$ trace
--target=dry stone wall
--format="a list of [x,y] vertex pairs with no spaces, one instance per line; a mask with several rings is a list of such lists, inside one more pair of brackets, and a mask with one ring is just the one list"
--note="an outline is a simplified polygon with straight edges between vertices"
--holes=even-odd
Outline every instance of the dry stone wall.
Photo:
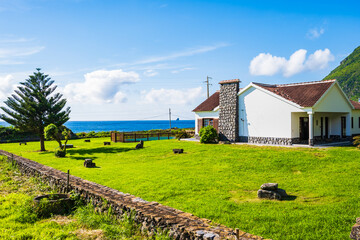
[[239,82],[238,78],[233,80],[222,81],[220,82],[219,109],[219,137],[221,141],[231,141],[233,142],[238,141],[239,131],[239,110],[238,97],[237,95],[239,91]]
[[68,190],[78,193],[85,201],[90,202],[101,211],[106,211],[110,206],[116,215],[120,216],[124,214],[135,214],[135,221],[142,225],[142,231],[155,232],[159,229],[164,230],[168,230],[169,234],[173,239],[182,240],[188,239],[193,240],[207,239],[208,240],[229,239],[248,240],[253,239],[260,240],[264,238],[240,231],[236,232],[232,229],[222,225],[215,225],[210,220],[197,217],[191,214],[154,202],[149,202],[138,197],[92,182],[70,175],[69,180],[69,184],[67,187],[67,174],[55,169],[5,151],[0,150],[0,155],[4,155],[11,161],[15,162],[22,173],[29,176],[38,177],[61,192],[66,192]]

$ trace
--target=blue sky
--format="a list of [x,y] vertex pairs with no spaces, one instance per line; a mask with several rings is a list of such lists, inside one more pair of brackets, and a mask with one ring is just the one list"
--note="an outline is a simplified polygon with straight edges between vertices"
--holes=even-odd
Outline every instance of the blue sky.
[[232,1],[141,0],[121,1],[72,0],[54,1],[40,0],[8,1],[0,0],[0,105],[12,93],[17,84],[39,67],[53,79],[68,100],[68,104],[72,109],[71,120],[92,120],[167,119],[168,108],[172,109],[173,116],[182,119],[194,119],[192,110],[206,98],[206,87],[204,83],[207,75],[212,77],[211,93],[219,89],[218,81],[236,78],[240,78],[242,87],[252,82],[275,83],[288,83],[321,80],[359,45],[360,33],[360,3],[356,1]]

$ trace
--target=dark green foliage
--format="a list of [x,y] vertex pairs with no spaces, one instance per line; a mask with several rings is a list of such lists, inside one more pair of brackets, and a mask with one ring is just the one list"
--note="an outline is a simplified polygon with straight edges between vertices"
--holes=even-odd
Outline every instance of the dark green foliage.
[[65,157],[66,155],[66,150],[58,149],[56,150],[55,151],[55,156],[58,157]]
[[111,132],[100,131],[100,132],[91,131],[87,133],[86,132],[82,132],[76,133],[76,137],[83,138],[88,138],[105,137],[109,137],[111,136]]
[[349,98],[353,100],[357,100],[360,96],[360,47],[357,47],[351,54],[342,61],[338,67],[333,70],[330,74],[322,80],[336,79],[339,83],[342,88]]
[[9,127],[0,126],[0,142],[11,142],[22,141],[37,140],[40,138],[33,133],[29,132],[25,132],[15,128],[11,126]]
[[191,136],[185,131],[187,130],[181,129],[177,131],[175,137],[176,139],[180,140],[182,138],[188,138]]
[[57,86],[52,86],[54,82],[48,75],[41,73],[39,67],[36,72],[23,82],[21,82],[15,93],[4,102],[7,107],[0,107],[5,113],[0,115],[0,118],[20,130],[36,133],[40,137],[41,151],[45,151],[44,138],[44,127],[51,123],[55,124],[56,126],[60,126],[69,120],[70,108],[63,110],[66,104],[66,100],[62,98],[62,94],[53,92],[56,90]]
[[200,142],[203,143],[213,143],[217,142],[218,138],[218,135],[216,129],[212,126],[208,125],[210,126],[202,127],[199,133],[200,137]]

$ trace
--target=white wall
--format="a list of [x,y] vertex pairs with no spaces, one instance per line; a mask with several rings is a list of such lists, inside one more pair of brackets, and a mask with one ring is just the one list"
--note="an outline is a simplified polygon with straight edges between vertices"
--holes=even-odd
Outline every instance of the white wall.
[[292,138],[292,112],[302,112],[304,111],[279,98],[254,87],[251,87],[239,96],[239,136],[264,137]]
[[315,113],[318,112],[343,112],[343,113],[352,111],[352,107],[351,106],[337,85],[338,84],[334,84],[329,90],[325,96],[315,105],[313,110]]
[[359,134],[360,136],[360,131],[359,124],[360,118],[359,120],[360,116],[360,110],[353,110],[352,112],[352,116],[354,120],[354,128],[352,128],[352,134]]
[[201,118],[219,118],[219,112],[217,111],[205,111],[207,112],[203,111],[205,112],[195,112],[195,134],[199,134],[198,133],[200,129],[198,129],[198,119]]

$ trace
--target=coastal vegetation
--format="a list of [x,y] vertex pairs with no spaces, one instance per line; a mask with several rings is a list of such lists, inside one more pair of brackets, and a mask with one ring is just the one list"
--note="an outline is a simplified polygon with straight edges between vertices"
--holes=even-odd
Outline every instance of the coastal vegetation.
[[[3,126],[0,126],[0,143],[20,142],[27,141],[39,141],[39,137],[34,133],[22,131],[12,126],[7,127]],[[111,131],[100,131],[96,132],[94,131],[73,133],[70,128],[71,134],[71,139],[88,138],[96,138],[111,137]],[[189,137],[193,136],[194,128],[182,128],[184,129],[176,128],[172,128],[171,132],[175,134],[181,138]],[[133,133],[143,134],[144,133],[165,133],[169,132],[169,129],[159,129],[155,130],[151,130],[137,131]]]
[[[140,226],[134,223],[133,218],[126,215],[120,220],[115,218],[110,212],[102,213],[96,213],[92,205],[85,205],[78,201],[75,210],[70,214],[61,216],[57,215],[42,217],[37,214],[37,208],[33,208],[33,199],[36,195],[40,195],[54,191],[47,185],[43,184],[35,178],[29,178],[20,174],[15,167],[5,161],[5,157],[0,157],[0,212],[1,216],[0,221],[0,238],[3,239],[93,239],[101,240],[110,239],[146,239],[150,237],[140,231]],[[154,236],[155,239],[168,239],[165,234],[159,234]]]
[[[360,184],[357,180],[360,167],[358,161],[360,152],[356,147],[312,148],[263,147],[246,145],[214,144],[207,145],[194,142],[167,140],[144,142],[144,149],[135,150],[136,143],[112,143],[109,147],[102,144],[110,138],[95,138],[89,143],[81,139],[69,141],[75,147],[68,150],[67,156],[60,161],[53,155],[58,143],[54,141],[47,142],[48,152],[37,152],[36,143],[32,142],[20,146],[14,143],[0,145],[2,149],[20,155],[65,172],[70,168],[70,174],[137,196],[149,201],[155,201],[231,227],[264,237],[274,239],[347,239],[351,228],[360,211]],[[257,191],[262,184],[268,182],[275,182],[291,196],[282,201],[264,200],[257,199]],[[96,164],[97,168],[84,168],[83,160],[90,157]],[[184,149],[184,154],[173,154],[172,149]]]

